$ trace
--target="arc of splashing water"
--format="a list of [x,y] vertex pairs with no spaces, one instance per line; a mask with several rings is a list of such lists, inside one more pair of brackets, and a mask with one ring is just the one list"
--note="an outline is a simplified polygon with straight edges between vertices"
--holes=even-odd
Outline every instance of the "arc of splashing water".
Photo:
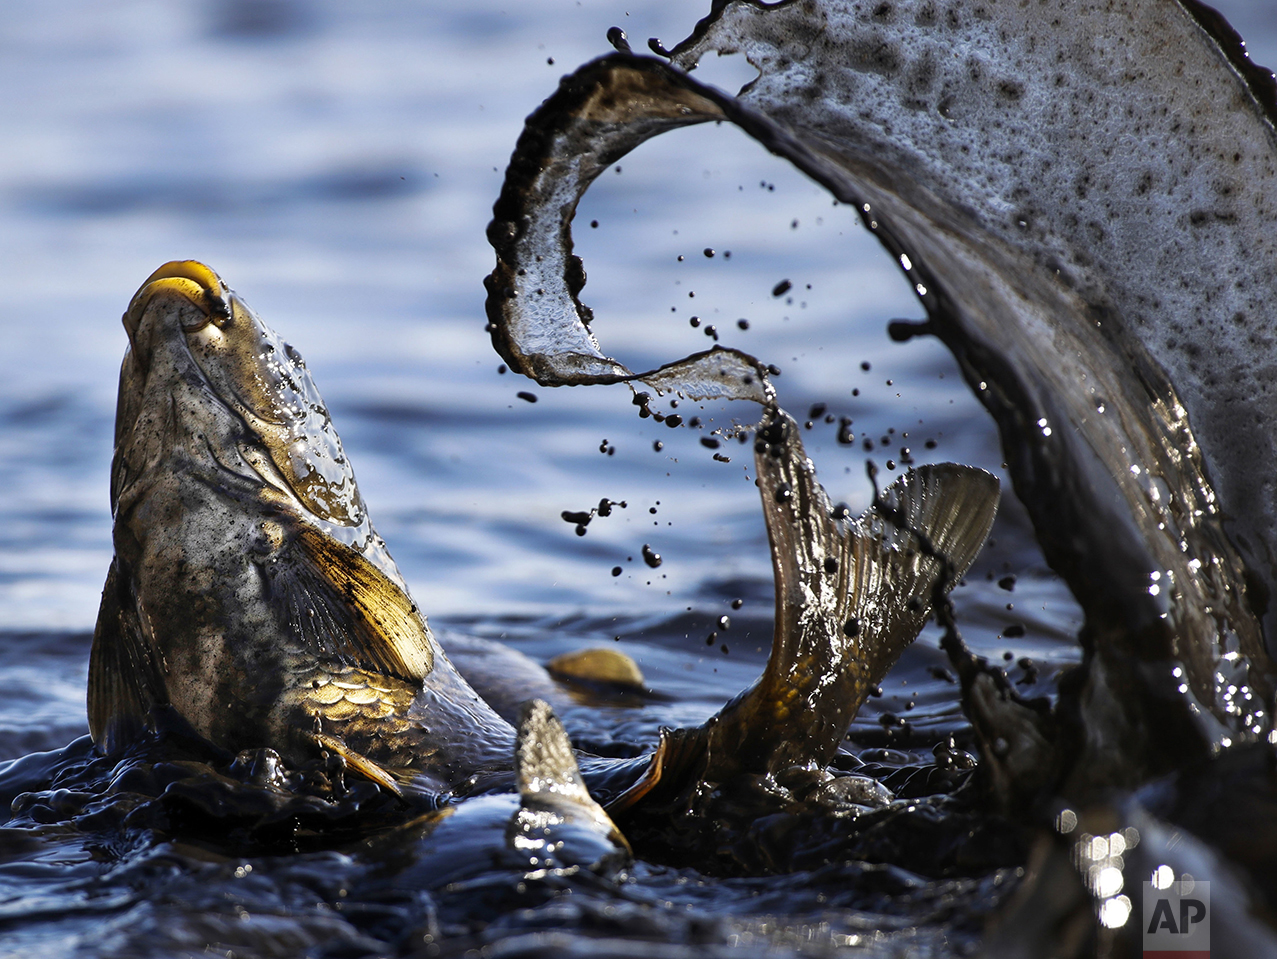
[[[772,4],[722,1],[664,61],[619,52],[580,67],[530,118],[513,156],[488,234],[499,260],[487,282],[489,331],[506,362],[547,385],[616,382],[636,376],[601,351],[580,296],[586,274],[572,251],[570,224],[579,198],[602,170],[649,137],[685,125],[726,118],[849,203],[906,270],[937,334],[953,350],[971,387],[998,423],[1016,491],[1028,507],[1047,559],[1064,576],[1086,613],[1087,686],[1076,698],[1085,729],[1082,767],[1096,782],[1127,782],[1271,733],[1274,682],[1261,626],[1277,557],[1277,395],[1274,341],[1262,325],[1277,297],[1277,134],[1260,72],[1239,73],[1221,27],[1173,0],[1141,0],[1114,11],[1072,2],[1031,9],[1011,0],[984,2],[979,16],[954,0],[906,0],[869,7],[834,1]],[[771,399],[758,359],[717,349],[636,377],[699,397]],[[709,52],[743,52],[761,74],[736,98],[699,83],[687,73]]]

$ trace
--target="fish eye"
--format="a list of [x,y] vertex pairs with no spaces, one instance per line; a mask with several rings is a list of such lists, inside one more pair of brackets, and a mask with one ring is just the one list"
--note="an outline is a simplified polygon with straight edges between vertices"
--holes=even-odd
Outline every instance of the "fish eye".
[[184,323],[182,326],[183,332],[189,334],[201,332],[209,326],[213,324],[212,316],[200,316],[197,320],[191,323]]
[[222,327],[217,324],[211,316],[201,316],[198,320],[189,324],[183,324],[183,332],[191,340],[192,345],[211,346],[224,346],[225,336]]
[[208,331],[208,335],[213,342],[219,342],[221,338],[217,334],[231,329],[238,325],[236,321],[236,312],[238,305],[232,294],[231,300],[225,303],[212,303],[210,309],[189,324],[183,324],[183,332],[189,335]]

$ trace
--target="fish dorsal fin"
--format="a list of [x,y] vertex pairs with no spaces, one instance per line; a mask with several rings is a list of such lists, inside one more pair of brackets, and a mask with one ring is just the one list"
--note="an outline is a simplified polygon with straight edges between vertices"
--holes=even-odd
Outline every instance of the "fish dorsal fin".
[[591,796],[581,776],[572,745],[564,728],[550,706],[544,700],[532,699],[521,706],[515,746],[516,777],[521,799],[520,813],[512,821],[517,828],[538,827],[546,821],[541,818],[546,812],[559,823],[572,823],[586,828],[586,834],[602,838],[627,856],[632,853],[629,843],[603,808]]
[[154,654],[154,647],[144,630],[143,618],[129,585],[129,576],[120,573],[118,560],[113,558],[104,588],[91,651],[87,692],[87,707],[90,731],[95,742],[107,755],[114,754],[143,732],[148,714],[155,705],[168,702],[165,683]]
[[532,699],[521,706],[515,745],[515,772],[521,800],[519,810],[511,820],[514,844],[525,848],[538,848],[549,854],[543,865],[552,862],[589,864],[592,869],[615,858],[633,855],[629,843],[603,808],[591,796],[582,778],[569,737],[550,706],[544,700]]
[[557,802],[561,800],[592,806],[596,805],[582,779],[569,737],[550,706],[544,700],[534,699],[524,704],[520,711],[515,751],[517,781],[522,800]]
[[412,681],[423,681],[434,666],[434,642],[428,627],[411,598],[368,559],[350,547],[312,527],[299,524],[289,541],[263,565],[271,585],[271,593],[292,633],[309,652],[360,668]]

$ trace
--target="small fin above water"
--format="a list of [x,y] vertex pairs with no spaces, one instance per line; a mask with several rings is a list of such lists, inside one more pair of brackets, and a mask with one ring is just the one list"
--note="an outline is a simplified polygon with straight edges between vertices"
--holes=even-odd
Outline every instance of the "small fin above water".
[[282,605],[286,622],[308,650],[372,672],[384,672],[406,680],[423,681],[434,666],[434,645],[427,626],[411,598],[370,561],[350,547],[309,526],[299,525],[291,543],[283,545],[264,565],[273,600]]
[[531,700],[521,707],[515,750],[517,781],[520,794],[525,799],[543,799],[548,796],[562,797],[573,802],[594,803],[582,779],[570,740],[564,728],[547,703],[541,700]]
[[517,782],[523,808],[548,808],[564,820],[587,825],[629,853],[630,846],[603,808],[592,798],[581,776],[571,742],[564,728],[547,703],[541,700],[531,700],[522,706],[515,747],[515,761]]

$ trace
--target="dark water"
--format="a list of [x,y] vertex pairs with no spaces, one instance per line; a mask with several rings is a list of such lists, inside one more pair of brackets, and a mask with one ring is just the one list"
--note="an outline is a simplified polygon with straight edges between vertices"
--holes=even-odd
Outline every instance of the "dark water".
[[[771,632],[771,569],[746,446],[717,463],[692,433],[637,419],[627,389],[545,390],[500,373],[483,329],[481,280],[493,260],[482,233],[523,118],[569,68],[605,50],[606,27],[676,40],[705,12],[699,4],[523,3],[512,9],[476,4],[220,2],[160,4],[11,3],[0,32],[3,128],[0,318],[0,691],[0,760],[68,748],[0,772],[6,804],[27,791],[0,837],[0,955],[300,955],[457,954],[492,943],[488,956],[565,949],[623,955],[860,949],[871,955],[950,955],[972,945],[982,916],[1015,883],[1014,867],[944,877],[861,861],[800,869],[788,877],[719,879],[641,859],[616,876],[566,870],[533,877],[487,864],[511,809],[477,806],[449,835],[393,832],[381,841],[346,836],[289,851],[260,841],[233,847],[206,830],[173,830],[151,801],[165,778],[119,780],[85,753],[84,686],[92,621],[111,549],[107,491],[116,366],[126,341],[117,320],[133,290],[158,263],[180,256],[205,259],[307,357],[352,459],[372,514],[419,602],[441,633],[501,638],[542,662],[574,647],[619,643],[662,697],[641,706],[582,706],[565,717],[574,737],[644,746],[664,727],[700,723],[760,672]],[[866,507],[865,459],[968,462],[1001,473],[995,432],[938,344],[888,342],[885,321],[920,313],[893,263],[825,193],[730,129],[694,129],[661,138],[626,158],[591,190],[577,218],[577,240],[592,274],[585,291],[610,349],[635,370],[710,344],[704,329],[781,367],[781,404],[800,417],[816,403],[855,420],[851,447],[819,416],[804,439],[833,498]],[[954,597],[964,637],[1030,691],[1050,692],[1056,668],[1076,660],[1077,605],[1042,561],[1022,511],[1009,495],[989,546]],[[886,768],[929,761],[934,744],[966,728],[932,627],[913,646],[854,723],[849,748]],[[1277,62],[1277,6],[1221,3],[1260,62]],[[587,509],[604,497],[628,503],[578,537],[560,511]],[[723,62],[702,71],[729,88],[749,75]],[[718,426],[754,412],[713,407],[693,412]],[[724,613],[733,623],[712,648],[704,640]],[[644,543],[665,558],[658,570],[642,563]]]

